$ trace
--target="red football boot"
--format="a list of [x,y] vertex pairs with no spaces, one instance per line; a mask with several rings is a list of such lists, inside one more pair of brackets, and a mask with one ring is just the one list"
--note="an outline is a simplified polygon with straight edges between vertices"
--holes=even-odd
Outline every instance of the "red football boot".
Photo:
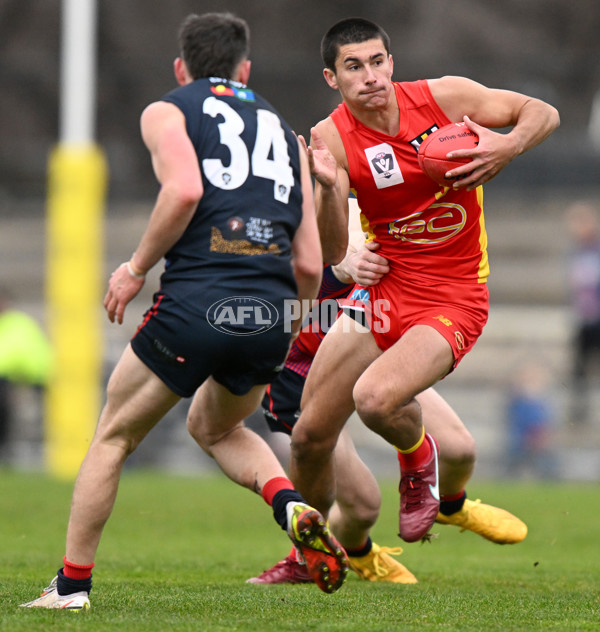
[[287,511],[288,521],[288,534],[296,548],[301,559],[305,562],[308,573],[320,589],[327,593],[333,593],[341,587],[348,572],[348,559],[345,551],[329,530],[323,517],[317,510],[303,503],[289,503]]
[[248,579],[246,583],[261,584],[289,584],[314,583],[305,565],[299,563],[296,558],[294,550],[289,555],[269,569],[264,571],[260,576]]
[[399,525],[399,536],[407,542],[415,542],[426,536],[433,525],[438,514],[440,502],[438,460],[438,447],[436,441],[427,433],[424,439],[429,441],[431,446],[431,456],[428,462],[419,468],[402,471],[399,489],[401,497],[400,502]]

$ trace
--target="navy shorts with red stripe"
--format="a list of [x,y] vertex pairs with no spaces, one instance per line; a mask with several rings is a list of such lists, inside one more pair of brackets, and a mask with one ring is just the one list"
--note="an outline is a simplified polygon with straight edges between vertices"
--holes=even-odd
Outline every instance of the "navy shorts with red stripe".
[[143,321],[131,341],[132,349],[144,364],[153,372],[173,391],[181,397],[191,397],[203,382],[210,376],[232,393],[239,396],[246,394],[253,386],[267,384],[275,381],[280,373],[289,348],[290,333],[285,333],[283,323],[251,336],[241,329],[237,335],[220,331],[211,325],[203,315],[191,311],[161,292],[154,295],[154,305],[146,313]]
[[268,386],[262,404],[265,419],[271,431],[280,432],[291,435],[292,429],[299,416],[302,394],[306,378],[284,366],[284,368],[277,379]]

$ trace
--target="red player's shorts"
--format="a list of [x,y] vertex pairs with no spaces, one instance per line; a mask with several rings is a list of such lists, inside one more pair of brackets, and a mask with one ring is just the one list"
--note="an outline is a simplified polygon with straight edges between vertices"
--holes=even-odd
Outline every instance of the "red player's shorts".
[[348,299],[339,299],[339,303],[346,313],[356,318],[362,312],[379,348],[385,351],[395,343],[407,330],[415,325],[427,325],[434,328],[444,336],[452,348],[454,356],[454,368],[471,349],[480,335],[487,321],[489,304],[489,294],[487,285],[474,283],[454,284],[445,283],[417,284],[403,280],[401,284],[388,275],[379,284],[369,287],[356,285]]

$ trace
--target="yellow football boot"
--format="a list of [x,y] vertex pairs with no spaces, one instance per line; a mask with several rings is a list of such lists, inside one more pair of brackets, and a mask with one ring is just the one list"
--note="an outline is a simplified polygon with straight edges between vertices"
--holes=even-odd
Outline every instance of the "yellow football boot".
[[399,555],[403,552],[401,547],[381,547],[373,542],[371,551],[367,555],[360,557],[348,557],[349,566],[360,578],[369,581],[384,581],[388,582],[409,584],[418,582],[417,578],[405,567],[399,562],[391,556],[394,555]]
[[461,510],[448,516],[441,513],[437,514],[436,523],[459,526],[461,531],[470,530],[493,542],[501,544],[513,544],[523,541],[527,534],[527,525],[517,517],[505,510],[483,503],[478,499],[474,501],[466,499]]

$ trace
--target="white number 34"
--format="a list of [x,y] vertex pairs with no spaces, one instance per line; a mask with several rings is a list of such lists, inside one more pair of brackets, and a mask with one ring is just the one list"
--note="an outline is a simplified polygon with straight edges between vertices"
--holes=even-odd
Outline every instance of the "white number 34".
[[208,158],[202,160],[202,169],[208,180],[216,187],[226,190],[232,190],[241,187],[247,179],[250,172],[255,176],[274,181],[274,199],[287,204],[294,181],[286,140],[278,116],[269,110],[257,109],[257,131],[255,145],[250,159],[246,145],[240,137],[245,127],[244,121],[240,115],[225,102],[214,97],[209,97],[203,103],[203,111],[215,119],[220,114],[224,120],[218,124],[220,142],[228,148],[231,156],[230,164],[226,167],[220,159]]

